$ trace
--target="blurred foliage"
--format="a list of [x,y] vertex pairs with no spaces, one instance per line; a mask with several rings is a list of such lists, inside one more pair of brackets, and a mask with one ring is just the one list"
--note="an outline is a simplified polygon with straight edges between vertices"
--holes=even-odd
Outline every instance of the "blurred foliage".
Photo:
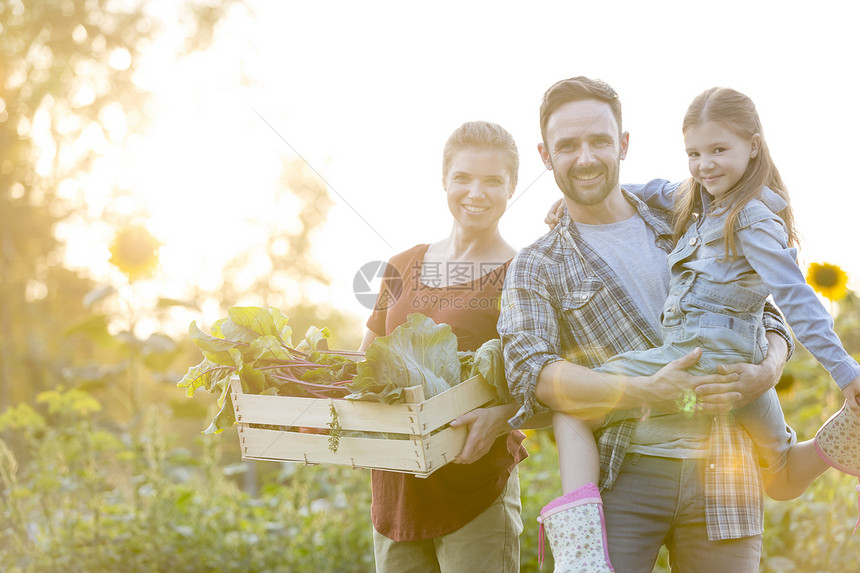
[[[63,225],[82,224],[105,213],[92,211],[83,198],[88,176],[108,149],[145,128],[149,97],[135,82],[135,65],[158,36],[160,23],[144,0],[5,0],[0,6],[0,438],[0,564],[9,572],[207,571],[367,571],[372,569],[369,472],[335,467],[240,463],[235,429],[218,436],[200,436],[199,430],[215,404],[186,400],[171,388],[197,359],[197,349],[189,342],[157,331],[172,309],[195,307],[186,301],[162,298],[150,307],[134,306],[135,296],[122,298],[114,285],[101,285],[63,266]],[[285,308],[297,333],[314,323],[332,329],[334,347],[355,348],[361,331],[346,316],[317,302],[328,281],[311,252],[313,232],[324,221],[331,203],[323,183],[302,163],[285,162],[273,205],[296,214],[292,220],[271,225],[266,242],[228,264],[220,288],[190,294],[197,301],[214,295],[222,308],[245,304]],[[860,542],[849,534],[856,518],[855,479],[829,471],[800,500],[768,503],[762,572],[853,571]],[[786,369],[780,392],[788,420],[805,439],[838,407],[842,397],[823,370],[801,349]],[[527,443],[531,456],[520,468],[523,503],[522,571],[537,571],[537,514],[558,493],[557,458],[550,432],[534,432]],[[170,7],[185,35],[177,57],[208,46],[229,2],[185,0]],[[860,352],[860,302],[850,291],[837,302],[837,326],[848,349]],[[144,336],[136,328],[143,320],[156,325],[155,332]],[[666,571],[664,553],[654,571]]]
[[[0,528],[0,561],[7,573],[124,572],[132,573],[222,571],[227,572],[338,571],[359,573],[372,569],[372,549],[366,510],[370,502],[369,474],[344,468],[302,468],[292,464],[268,464],[261,493],[253,498],[239,488],[236,480],[246,468],[219,455],[221,437],[199,436],[192,450],[186,435],[167,431],[168,417],[158,408],[149,409],[140,443],[134,448],[97,427],[72,391],[58,391],[52,402],[59,410],[40,413],[28,408],[16,408],[0,417],[0,425],[11,425],[26,436],[29,446],[38,453],[26,467],[20,466],[11,450],[0,441],[0,484],[3,488]],[[234,432],[230,441],[233,451],[238,441]]]
[[[33,406],[20,405],[0,415],[0,428],[11,428],[26,437],[27,455],[19,456],[0,442],[0,560],[9,572],[203,571],[208,570],[256,572],[305,571],[359,572],[373,570],[369,472],[338,467],[269,463],[257,463],[257,495],[249,495],[245,486],[249,465],[239,461],[235,429],[214,437],[198,434],[203,415],[193,420],[177,418],[165,407],[149,407],[140,440],[135,445],[100,426],[92,398],[79,390],[58,390],[43,394]],[[850,535],[857,517],[856,479],[829,469],[801,498],[787,502],[766,501],[766,519],[761,571],[766,573],[854,571],[860,544],[860,537]],[[559,494],[557,455],[550,430],[530,432],[526,443],[531,456],[519,467],[525,530],[521,538],[522,572],[537,572],[538,526],[535,520],[542,506]],[[842,404],[841,394],[825,371],[801,347],[787,366],[785,375],[796,381],[779,392],[786,415],[802,439],[810,438],[823,421]],[[837,328],[856,327],[860,309],[854,296],[841,300]],[[659,557],[654,572],[668,572],[665,550]],[[547,547],[544,570],[551,570],[552,558]]]
[[[135,65],[159,34],[159,21],[143,0],[10,0],[0,3],[0,278],[0,407],[31,398],[38,391],[52,388],[74,356],[96,355],[85,339],[68,340],[61,336],[67,325],[82,319],[84,312],[80,301],[95,287],[88,278],[63,268],[63,243],[57,231],[67,222],[82,224],[103,213],[90,213],[84,198],[84,188],[92,183],[86,178],[109,150],[144,128],[149,97],[135,82]],[[173,7],[187,35],[181,54],[209,45],[213,28],[231,2],[184,1]]]

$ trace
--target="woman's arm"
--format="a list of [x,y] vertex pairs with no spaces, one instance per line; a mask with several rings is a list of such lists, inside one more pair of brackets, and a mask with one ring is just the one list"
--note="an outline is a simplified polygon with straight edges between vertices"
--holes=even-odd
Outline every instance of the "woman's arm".
[[462,450],[454,460],[454,463],[466,464],[473,463],[488,453],[496,439],[513,430],[507,421],[518,411],[518,406],[513,403],[483,408],[478,408],[460,416],[451,422],[450,426],[455,427],[466,426],[468,431],[467,438]]
[[380,335],[368,329],[366,332],[358,350],[363,352],[367,350],[371,343]]

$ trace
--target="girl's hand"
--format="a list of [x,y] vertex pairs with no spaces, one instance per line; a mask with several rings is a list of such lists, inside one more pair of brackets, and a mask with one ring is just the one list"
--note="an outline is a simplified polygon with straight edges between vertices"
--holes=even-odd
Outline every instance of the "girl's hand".
[[842,390],[847,402],[848,406],[855,414],[860,415],[860,377],[858,377]]
[[552,229],[556,227],[560,220],[560,219],[564,212],[565,208],[565,203],[563,198],[556,201],[550,208],[545,219],[545,223]]

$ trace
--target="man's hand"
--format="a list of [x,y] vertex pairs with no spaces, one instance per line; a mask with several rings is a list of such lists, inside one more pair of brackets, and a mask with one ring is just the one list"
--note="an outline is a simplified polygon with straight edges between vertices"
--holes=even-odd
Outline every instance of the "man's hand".
[[488,453],[496,439],[501,435],[512,430],[507,421],[516,413],[517,408],[513,405],[503,405],[484,408],[479,408],[458,417],[449,424],[453,427],[467,426],[468,434],[463,449],[453,461],[454,463],[469,464],[476,461]]
[[[644,383],[636,384],[637,391],[641,396],[642,404],[662,412],[673,413],[684,411],[689,413],[692,408],[696,412],[710,414],[727,411],[742,397],[737,390],[730,385],[738,380],[738,373],[699,375],[690,374],[687,369],[695,365],[701,356],[701,348],[696,348],[685,356],[669,363],[652,376],[632,380],[643,380]],[[701,385],[706,385],[710,388],[706,395],[706,400],[699,399],[697,389]]]
[[768,332],[767,337],[769,345],[768,353],[765,359],[757,365],[746,363],[739,363],[718,366],[718,374],[737,374],[737,381],[722,385],[706,384],[698,386],[696,390],[699,401],[704,404],[723,403],[728,395],[736,395],[731,403],[731,409],[738,408],[753,402],[778,383],[786,360],[788,347],[784,339],[779,335]]

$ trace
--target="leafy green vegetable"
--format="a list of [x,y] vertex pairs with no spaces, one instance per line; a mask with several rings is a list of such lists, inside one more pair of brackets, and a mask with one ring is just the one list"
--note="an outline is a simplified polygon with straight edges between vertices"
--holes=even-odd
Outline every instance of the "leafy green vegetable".
[[506,381],[501,343],[500,339],[496,338],[486,342],[473,353],[461,352],[461,363],[464,367],[462,376],[464,380],[472,377],[480,373],[488,383],[494,387],[500,403],[509,403],[513,401]]
[[288,325],[288,318],[275,308],[246,307],[233,307],[228,312],[228,316],[214,323],[210,334],[204,333],[193,321],[189,327],[189,336],[202,352],[205,360],[191,368],[177,385],[190,398],[201,388],[218,395],[219,412],[204,433],[219,433],[234,423],[235,419],[229,388],[230,378],[236,374],[241,381],[243,392],[255,394],[273,394],[322,397],[341,397],[348,393],[345,384],[351,379],[355,369],[354,362],[346,357],[316,349],[329,334],[328,330],[313,327],[295,349],[291,345],[292,330]]
[[416,313],[408,316],[406,322],[399,326],[387,336],[377,337],[365,352],[365,359],[357,364],[357,375],[347,387],[353,392],[346,398],[394,403],[401,400],[403,389],[417,385],[423,386],[425,397],[430,398],[450,388],[460,382],[461,365],[457,348],[457,339],[447,324],[435,324],[429,317]]
[[[178,385],[191,398],[201,388],[218,396],[219,412],[204,433],[219,433],[234,423],[234,413],[229,386],[230,378],[235,375],[241,380],[243,392],[253,394],[344,398],[392,403],[402,401],[403,389],[421,384],[426,398],[430,398],[479,373],[496,388],[500,401],[507,402],[511,399],[505,380],[500,340],[496,339],[487,342],[474,352],[458,352],[457,339],[448,324],[438,324],[422,314],[412,314],[388,336],[378,337],[367,349],[364,359],[358,362],[337,352],[327,352],[328,329],[312,327],[294,348],[290,340],[292,332],[286,316],[274,308],[232,307],[227,317],[214,322],[210,334],[201,331],[193,321],[189,327],[190,337],[203,353],[204,361],[190,368]],[[333,417],[331,428],[333,440],[330,447],[337,448],[338,421]]]

